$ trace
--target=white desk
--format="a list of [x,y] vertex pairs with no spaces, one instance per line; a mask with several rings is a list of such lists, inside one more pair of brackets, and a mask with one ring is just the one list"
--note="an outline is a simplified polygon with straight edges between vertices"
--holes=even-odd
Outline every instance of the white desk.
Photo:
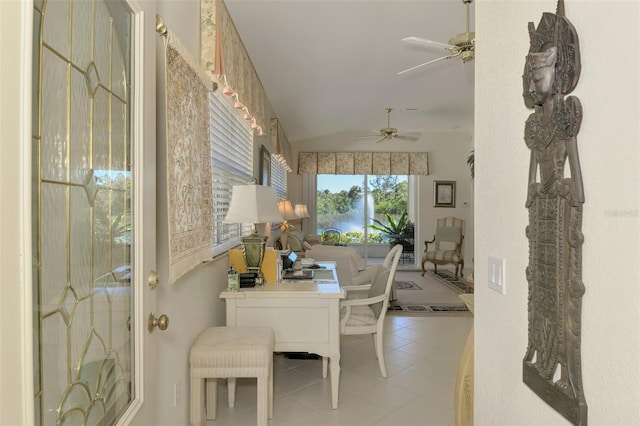
[[231,326],[241,326],[254,325],[269,326],[275,331],[275,352],[308,352],[323,356],[323,377],[327,377],[326,359],[330,360],[332,401],[332,408],[336,409],[338,405],[339,377],[340,371],[339,361],[340,357],[339,301],[345,297],[345,293],[339,286],[334,264],[323,264],[327,269],[318,269],[317,279],[306,281],[284,280],[277,283],[267,283],[262,286],[242,289],[238,292],[223,291],[219,297],[226,300],[226,325]]

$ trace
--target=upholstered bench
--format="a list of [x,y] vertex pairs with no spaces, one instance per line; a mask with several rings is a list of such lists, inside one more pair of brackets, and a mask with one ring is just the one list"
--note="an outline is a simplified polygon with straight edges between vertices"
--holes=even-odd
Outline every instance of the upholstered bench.
[[275,340],[273,330],[267,327],[239,327],[213,327],[205,329],[196,339],[191,348],[190,355],[190,379],[191,383],[190,408],[190,425],[203,425],[203,400],[205,396],[205,382],[206,382],[207,417],[215,420],[217,408],[217,378],[228,378],[228,400],[230,408],[234,406],[236,377],[257,377],[257,425],[267,425],[267,417],[272,418],[273,404],[273,353]]

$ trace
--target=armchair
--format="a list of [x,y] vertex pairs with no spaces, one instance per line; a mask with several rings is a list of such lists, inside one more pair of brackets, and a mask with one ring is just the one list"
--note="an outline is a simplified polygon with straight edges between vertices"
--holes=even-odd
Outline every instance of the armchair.
[[374,348],[377,356],[382,377],[387,377],[387,371],[384,358],[383,337],[384,319],[388,308],[390,291],[393,284],[398,263],[402,253],[402,245],[396,245],[391,251],[392,261],[390,267],[379,268],[370,286],[359,286],[368,288],[368,294],[366,298],[349,299],[349,291],[347,291],[347,299],[340,302],[340,333],[346,335],[371,334],[373,338]]
[[[464,220],[454,217],[446,217],[437,219],[436,231],[434,237],[431,241],[425,241],[425,251],[423,256],[421,265],[423,277],[425,273],[425,262],[431,262],[434,266],[434,272],[437,273],[437,266],[451,264],[455,266],[455,274],[456,278],[463,276],[464,261],[462,248],[464,237]],[[433,249],[429,251],[429,244],[434,244]]]

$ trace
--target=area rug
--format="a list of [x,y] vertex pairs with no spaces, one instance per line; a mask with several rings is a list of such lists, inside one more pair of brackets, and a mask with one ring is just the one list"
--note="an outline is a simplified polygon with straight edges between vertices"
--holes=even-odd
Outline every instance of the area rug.
[[433,278],[446,285],[448,285],[455,290],[462,293],[466,291],[466,282],[460,278],[456,278],[454,273],[448,270],[441,270],[437,272],[437,274],[430,270],[425,271],[425,275],[429,274],[428,275]]
[[420,271],[398,271],[394,285],[396,299],[390,302],[388,310],[389,314],[417,316],[426,315],[448,315],[452,314],[465,315],[471,314],[458,296],[462,293],[461,289],[444,278],[428,272],[423,278]]
[[395,305],[396,304],[389,306],[388,311],[395,313],[401,312],[414,313],[436,313],[459,312],[468,312],[467,306],[461,305],[425,305],[405,304]]
[[422,289],[418,284],[413,281],[404,281],[396,280],[394,284],[397,291],[398,290],[422,290]]

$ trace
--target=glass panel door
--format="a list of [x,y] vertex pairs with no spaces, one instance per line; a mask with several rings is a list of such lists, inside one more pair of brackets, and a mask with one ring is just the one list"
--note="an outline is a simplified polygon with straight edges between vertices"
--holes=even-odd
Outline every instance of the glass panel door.
[[132,232],[131,131],[132,91],[131,76],[132,14],[126,3],[120,0],[43,0],[34,2],[33,203],[34,327],[35,416],[37,424],[113,424],[126,408],[132,397],[132,343],[130,330],[132,307]]

